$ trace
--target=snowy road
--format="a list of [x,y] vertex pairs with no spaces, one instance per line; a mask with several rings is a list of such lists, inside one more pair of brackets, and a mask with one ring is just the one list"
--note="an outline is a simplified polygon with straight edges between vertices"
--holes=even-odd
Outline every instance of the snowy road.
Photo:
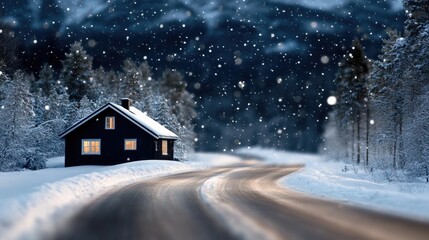
[[410,239],[426,239],[429,234],[429,224],[416,222],[342,204],[319,199],[281,187],[276,183],[278,179],[299,169],[299,166],[281,166],[246,165],[242,166],[212,168],[153,179],[131,185],[103,195],[80,211],[52,238],[57,239],[243,239]]

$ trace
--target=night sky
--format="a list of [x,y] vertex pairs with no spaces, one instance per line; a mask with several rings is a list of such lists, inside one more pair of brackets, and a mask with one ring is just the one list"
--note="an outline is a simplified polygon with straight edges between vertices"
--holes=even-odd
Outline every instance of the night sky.
[[362,40],[367,55],[373,59],[377,58],[387,28],[402,29],[405,18],[400,0],[383,1],[363,0],[300,0],[272,0],[268,1],[252,0],[229,1],[225,0],[204,1],[200,0],[158,1],[97,0],[89,1],[39,0],[17,1],[6,0],[0,3],[0,20],[12,29],[19,44],[20,67],[37,74],[43,63],[51,64],[57,69],[61,69],[61,61],[70,43],[82,41],[85,47],[94,58],[94,66],[118,70],[124,59],[129,57],[139,62],[147,60],[153,69],[157,78],[165,68],[173,68],[183,73],[188,84],[188,90],[195,94],[199,114],[196,123],[198,138],[197,145],[200,150],[228,150],[255,145],[300,151],[317,152],[329,108],[326,100],[335,88],[333,82],[338,64],[356,36]]

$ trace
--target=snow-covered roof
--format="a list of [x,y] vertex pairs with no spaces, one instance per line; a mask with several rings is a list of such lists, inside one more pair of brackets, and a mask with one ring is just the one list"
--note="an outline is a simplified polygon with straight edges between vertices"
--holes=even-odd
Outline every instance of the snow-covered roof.
[[147,132],[154,137],[158,139],[162,138],[163,139],[178,139],[178,136],[153,119],[146,115],[147,114],[132,106],[131,106],[129,110],[117,104],[113,103],[108,103],[97,110],[88,116],[82,119],[76,123],[59,135],[62,138],[98,114],[108,108],[110,108],[114,110]]
[[136,121],[147,129],[154,133],[160,138],[178,138],[178,136],[153,119],[148,116],[147,114],[132,106],[131,105],[130,110],[128,110],[119,105],[112,103],[110,103],[120,110],[129,117]]

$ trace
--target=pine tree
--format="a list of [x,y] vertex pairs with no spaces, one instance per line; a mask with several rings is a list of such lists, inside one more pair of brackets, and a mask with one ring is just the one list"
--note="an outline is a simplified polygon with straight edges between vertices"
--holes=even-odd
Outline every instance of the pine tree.
[[[18,64],[18,59],[16,54],[17,48],[17,42],[14,35],[13,31],[11,31],[10,27],[7,26],[1,22],[0,23],[0,30],[1,28],[0,37],[0,72],[4,73],[5,74],[12,74],[16,68]],[[1,81],[0,84],[2,83]]]
[[374,63],[374,69],[371,75],[371,96],[374,110],[373,111],[377,123],[376,134],[376,138],[381,140],[380,136],[385,136],[380,144],[385,146],[386,149],[391,149],[392,165],[395,169],[398,164],[398,153],[402,148],[403,110],[404,94],[398,94],[402,91],[404,84],[402,71],[407,63],[404,58],[404,47],[407,40],[400,36],[397,31],[387,30],[389,38],[385,40],[382,50],[382,54],[379,56],[380,60]]
[[80,106],[76,113],[76,117],[75,122],[76,122],[86,117],[92,113],[95,109],[95,104],[85,96],[80,100],[79,106]]
[[123,64],[122,68],[123,74],[122,76],[121,87],[120,86],[122,96],[125,97],[132,99],[135,101],[139,101],[140,99],[140,88],[142,77],[142,75],[138,66],[135,62],[130,59],[126,59]]
[[196,117],[195,107],[195,103],[193,99],[193,95],[189,93],[186,89],[186,83],[183,79],[183,75],[179,72],[168,69],[164,71],[162,78],[161,89],[162,89],[173,108],[173,114],[177,115],[180,123],[183,124],[187,124],[191,121]]
[[405,37],[411,36],[412,37],[418,35],[420,31],[421,33],[423,26],[429,23],[428,11],[429,13],[429,0],[403,0],[403,4],[407,14],[407,19],[405,23]]
[[152,78],[153,76],[152,71],[147,61],[145,61],[139,66],[139,70],[141,74],[141,78],[140,97],[142,102],[145,107],[148,107],[149,105],[150,98],[153,96],[155,91],[157,91],[158,86],[157,86],[155,80],[154,82]]
[[161,84],[161,91],[162,91],[172,107],[172,113],[177,116],[177,120],[184,130],[185,135],[181,136],[182,140],[189,146],[193,149],[194,147],[194,141],[195,135],[193,122],[196,116],[195,106],[195,102],[193,99],[193,95],[186,90],[186,83],[183,79],[183,75],[179,72],[166,69],[163,74]]
[[189,153],[193,151],[193,146],[192,142],[189,142],[188,136],[190,134],[187,129],[182,126],[179,122],[176,115],[172,114],[172,108],[169,103],[167,99],[161,94],[156,94],[151,97],[147,110],[147,114],[156,121],[175,133],[179,138],[175,143],[174,157],[182,161],[187,159]]
[[51,65],[44,64],[39,74],[39,78],[37,82],[37,88],[39,88],[41,89],[44,96],[48,96],[48,95],[55,87],[54,70],[53,70]]
[[103,67],[100,67],[94,71],[94,81],[96,85],[97,92],[99,93],[98,97],[111,97],[116,99],[120,98],[119,95],[119,79],[115,71],[107,71],[107,73]]
[[88,55],[81,45],[81,42],[74,42],[70,47],[69,52],[65,54],[66,58],[62,61],[63,65],[60,78],[63,82],[66,87],[67,92],[71,101],[78,102],[82,99],[83,96],[86,96],[90,99],[94,99],[95,97],[93,86],[94,84],[92,66],[92,57]]
[[[337,95],[338,103],[335,110],[343,136],[347,136],[351,128],[352,134],[352,158],[354,158],[354,151],[355,139],[357,144],[356,155],[356,161],[358,165],[361,161],[361,121],[364,109],[367,105],[366,101],[368,100],[367,82],[367,76],[369,72],[369,62],[364,53],[363,48],[358,39],[355,39],[352,44],[352,49],[348,55],[343,60],[340,64],[340,68],[336,78],[337,88]],[[355,137],[355,128],[356,130],[356,140]]]
[[2,123],[0,127],[0,170],[14,170],[25,167],[31,169],[43,168],[46,160],[44,155],[37,149],[37,144],[43,137],[46,129],[39,129],[34,127],[33,123],[35,115],[33,109],[32,100],[32,96],[29,91],[29,83],[24,77],[23,72],[16,72],[12,80],[6,81],[2,86],[2,91],[5,95],[4,99],[1,103],[0,119],[2,119]]
[[389,38],[385,40],[379,60],[374,62],[370,78],[371,107],[375,123],[372,138],[373,148],[377,149],[375,157],[380,159],[381,167],[389,167],[395,169],[405,169],[414,176],[428,176],[427,133],[423,129],[429,128],[427,124],[427,97],[429,89],[429,60],[429,5],[429,1],[425,0],[403,1],[407,12],[407,18],[404,38],[396,31],[388,31]]

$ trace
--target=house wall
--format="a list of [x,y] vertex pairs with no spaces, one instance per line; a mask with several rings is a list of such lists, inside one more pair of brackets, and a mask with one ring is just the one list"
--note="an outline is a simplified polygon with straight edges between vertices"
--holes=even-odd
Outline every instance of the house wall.
[[[174,140],[168,139],[160,139],[155,141],[159,142],[158,143],[158,151],[155,152],[155,157],[156,159],[169,160],[173,159],[174,155]],[[162,145],[162,140],[167,140],[168,142],[168,155],[162,155],[161,147]]]
[[[92,118],[70,133],[65,138],[65,166],[90,165],[109,165],[122,163],[130,161],[149,159],[173,159],[173,141],[169,139],[169,156],[161,156],[160,140],[158,140],[123,116],[110,108],[108,108]],[[100,155],[82,155],[82,139],[101,139],[101,151]],[[137,139],[137,150],[124,150],[124,139]],[[115,130],[105,130],[105,117],[115,116]],[[155,141],[158,141],[158,151],[155,151]]]

